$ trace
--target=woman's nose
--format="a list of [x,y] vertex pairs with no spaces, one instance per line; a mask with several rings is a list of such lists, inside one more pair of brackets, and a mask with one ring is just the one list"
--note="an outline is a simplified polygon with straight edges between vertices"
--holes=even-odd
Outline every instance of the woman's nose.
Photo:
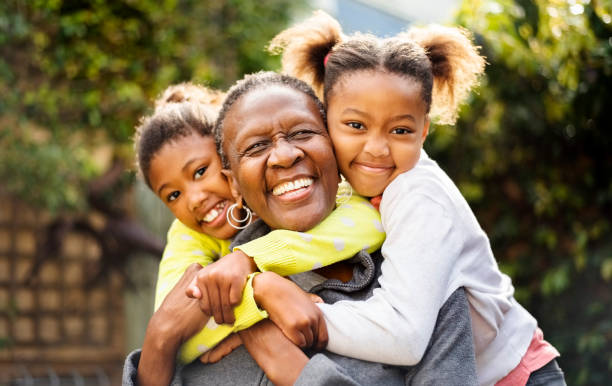
[[295,146],[288,141],[284,139],[278,139],[274,144],[272,148],[267,162],[269,167],[281,167],[286,168],[290,167],[300,160],[304,157],[303,151],[299,148]]
[[390,152],[387,140],[376,135],[377,136],[370,136],[367,140],[364,146],[363,151],[371,156],[376,158],[380,158],[389,156]]

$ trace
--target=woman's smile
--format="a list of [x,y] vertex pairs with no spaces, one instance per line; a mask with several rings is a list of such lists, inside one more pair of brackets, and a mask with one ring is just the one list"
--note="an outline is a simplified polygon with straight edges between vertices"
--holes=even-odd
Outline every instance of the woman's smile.
[[305,197],[312,192],[313,189],[311,188],[314,181],[311,177],[299,177],[289,181],[278,183],[272,190],[272,194],[278,198],[284,201],[297,201]]

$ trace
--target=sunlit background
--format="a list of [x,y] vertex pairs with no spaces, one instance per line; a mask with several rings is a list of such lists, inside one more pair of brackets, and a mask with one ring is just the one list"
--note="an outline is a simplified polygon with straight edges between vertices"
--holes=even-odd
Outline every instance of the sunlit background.
[[559,361],[570,385],[609,385],[612,369],[612,159],[610,125],[612,109],[612,5],[609,0],[440,0],[420,1],[166,0],[3,0],[0,7],[0,385],[118,385],[123,359],[130,350],[140,346],[153,305],[153,287],[170,215],[134,175],[131,136],[140,116],[151,111],[151,101],[169,84],[190,80],[225,89],[246,72],[279,68],[279,59],[264,52],[265,44],[281,29],[310,15],[312,9],[322,8],[339,19],[346,33],[361,31],[389,37],[413,24],[434,22],[459,24],[473,31],[488,61],[485,78],[454,127],[436,126],[424,146],[461,188],[488,235],[501,268],[513,278],[518,300],[537,317],[547,339],[563,353]]

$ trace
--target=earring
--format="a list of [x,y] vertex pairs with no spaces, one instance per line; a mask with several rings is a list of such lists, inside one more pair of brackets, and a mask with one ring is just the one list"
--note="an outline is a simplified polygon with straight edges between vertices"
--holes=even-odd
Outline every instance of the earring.
[[343,204],[349,201],[352,196],[352,188],[350,184],[345,178],[344,176],[341,176],[341,181],[338,186],[338,189],[336,197],[336,204],[339,205]]
[[[226,215],[227,221],[229,225],[236,229],[243,229],[247,227],[251,223],[252,219],[252,211],[248,207],[244,206],[243,208],[246,212],[246,216],[242,219],[237,219],[233,212],[238,206],[235,202],[228,209]],[[235,223],[240,224],[246,221],[246,225],[235,225],[232,223],[232,219]],[[231,221],[230,219],[231,216]]]

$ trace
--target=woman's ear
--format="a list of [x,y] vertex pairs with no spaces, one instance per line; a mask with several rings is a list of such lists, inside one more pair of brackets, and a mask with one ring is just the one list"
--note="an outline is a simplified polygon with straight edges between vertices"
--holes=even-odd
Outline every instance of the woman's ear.
[[222,174],[227,178],[231,193],[233,198],[240,210],[243,206],[243,200],[241,192],[240,194],[239,186],[235,179],[231,170],[227,169],[222,169]]

